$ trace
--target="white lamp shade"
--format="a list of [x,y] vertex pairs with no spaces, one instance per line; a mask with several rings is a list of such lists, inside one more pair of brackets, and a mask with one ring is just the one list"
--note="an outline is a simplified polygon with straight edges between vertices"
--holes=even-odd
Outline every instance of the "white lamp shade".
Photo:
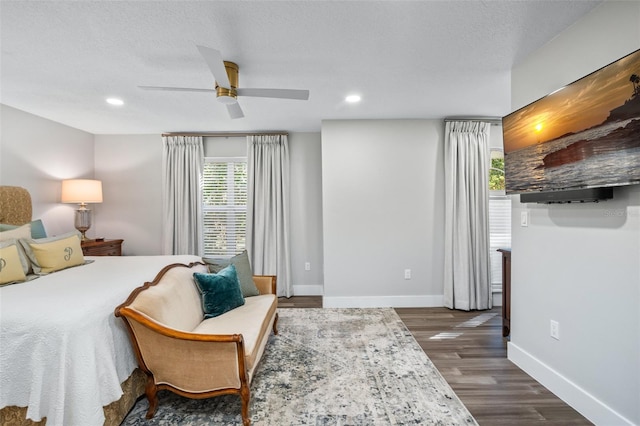
[[103,199],[102,194],[102,183],[98,180],[78,179],[62,180],[61,202],[66,203],[102,203]]

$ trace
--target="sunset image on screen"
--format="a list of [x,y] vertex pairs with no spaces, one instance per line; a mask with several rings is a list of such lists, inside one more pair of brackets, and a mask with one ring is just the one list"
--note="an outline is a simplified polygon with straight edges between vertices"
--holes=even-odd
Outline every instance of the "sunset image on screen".
[[593,74],[505,117],[503,124],[505,152],[517,150],[534,144],[547,142],[569,133],[575,133],[603,123],[609,115],[610,111],[621,105],[632,96],[634,88],[633,83],[629,78],[633,75],[640,75],[640,51]]

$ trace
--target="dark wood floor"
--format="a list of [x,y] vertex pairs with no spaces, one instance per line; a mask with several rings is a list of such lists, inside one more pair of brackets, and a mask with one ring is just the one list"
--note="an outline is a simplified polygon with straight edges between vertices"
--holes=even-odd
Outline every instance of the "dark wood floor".
[[[517,367],[506,358],[506,343],[502,337],[500,307],[489,311],[471,312],[455,311],[444,308],[397,308],[396,311],[423,349],[481,426],[506,425],[526,426],[531,425],[549,426],[592,425],[590,422]],[[279,307],[307,308],[322,307],[322,298],[318,296],[297,296],[288,299],[279,298]]]

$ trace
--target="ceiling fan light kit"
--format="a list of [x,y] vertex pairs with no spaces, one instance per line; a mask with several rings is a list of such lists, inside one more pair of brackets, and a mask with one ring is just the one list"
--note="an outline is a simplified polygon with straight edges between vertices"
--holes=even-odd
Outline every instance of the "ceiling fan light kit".
[[[246,88],[238,88],[239,76],[239,68],[236,63],[222,60],[221,52],[215,49],[202,46],[197,46],[198,50],[205,60],[215,80],[215,91],[218,102],[226,105],[228,113],[231,119],[244,118],[244,114],[237,100],[237,96],[276,98],[281,99],[308,100],[309,96],[309,90]],[[209,89],[183,88],[177,87],[139,86],[139,88],[146,90],[177,91],[208,92],[213,91]]]
[[237,102],[237,93],[235,89],[228,89],[220,87],[217,87],[216,91],[217,93],[217,99],[220,103],[227,104],[232,104]]

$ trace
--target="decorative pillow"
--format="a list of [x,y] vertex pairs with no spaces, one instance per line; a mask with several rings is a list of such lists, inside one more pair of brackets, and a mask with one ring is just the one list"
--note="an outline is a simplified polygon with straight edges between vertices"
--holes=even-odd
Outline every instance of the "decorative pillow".
[[193,274],[197,288],[201,294],[203,310],[205,314],[204,318],[213,318],[245,304],[236,273],[236,269],[234,265],[229,265],[216,274],[195,273]]
[[[5,241],[11,239],[16,239],[16,240],[20,239],[31,238],[31,224],[26,224],[19,227],[17,227],[0,232],[0,241]],[[7,229],[9,227],[14,225],[4,225],[3,229]]]
[[253,280],[253,272],[249,260],[247,250],[229,259],[211,258],[203,258],[204,262],[208,264],[209,270],[210,272],[217,273],[232,263],[235,266],[243,297],[247,297],[256,296],[260,294]]
[[54,237],[35,240],[31,239],[19,240],[31,262],[34,273],[41,275],[46,274],[79,265],[84,264],[85,262],[81,246],[80,234],[77,232],[73,232]]
[[30,223],[31,227],[31,238],[36,239],[46,238],[47,237],[43,222],[39,219],[35,220]]
[[[31,233],[30,238],[36,239],[43,238],[47,237],[44,227],[43,222],[39,219],[30,222],[31,228]],[[0,232],[12,230],[19,228],[20,227],[16,225],[6,224],[0,224]]]
[[0,241],[0,248],[7,248],[11,246],[15,246],[17,250],[21,266],[22,269],[25,275],[29,273],[31,269],[30,262],[24,250],[18,240],[13,239],[9,239],[5,241]]
[[26,276],[17,245],[15,241],[12,243],[0,248],[0,285],[3,285],[16,282],[21,282],[26,280]]

